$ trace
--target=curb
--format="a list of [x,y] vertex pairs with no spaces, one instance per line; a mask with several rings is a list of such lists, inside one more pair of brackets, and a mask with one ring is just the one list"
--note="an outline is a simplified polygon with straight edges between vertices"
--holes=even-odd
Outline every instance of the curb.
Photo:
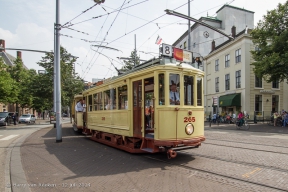
[[[5,179],[6,187],[5,191],[7,192],[16,191],[27,192],[31,192],[30,188],[29,188],[24,170],[22,166],[20,149],[23,143],[26,139],[28,137],[32,134],[38,130],[34,130],[29,134],[23,136],[12,142],[8,147],[6,151],[7,151],[5,167]],[[52,127],[48,124],[47,126],[39,128],[40,129]],[[20,186],[22,187],[14,188],[16,184],[18,184],[22,185]]]

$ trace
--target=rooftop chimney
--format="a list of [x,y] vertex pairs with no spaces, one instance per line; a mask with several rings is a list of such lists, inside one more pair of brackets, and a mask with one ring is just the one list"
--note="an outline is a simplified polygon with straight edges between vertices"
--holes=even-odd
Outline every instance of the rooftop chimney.
[[212,48],[211,52],[213,52],[215,49],[215,41],[213,39],[212,44],[211,50]]
[[0,40],[0,47],[3,48],[4,48],[4,50],[0,49],[0,52],[5,52],[5,40],[1,39]]
[[236,36],[236,27],[234,25],[231,29],[232,37],[235,38]]
[[18,58],[22,59],[22,55],[21,51],[17,51],[17,58]]

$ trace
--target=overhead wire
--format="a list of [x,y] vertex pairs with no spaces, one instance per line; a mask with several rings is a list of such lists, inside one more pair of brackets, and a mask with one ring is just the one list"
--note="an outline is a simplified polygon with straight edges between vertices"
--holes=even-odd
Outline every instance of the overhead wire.
[[[161,15],[158,17],[144,24],[129,32],[124,35],[121,36],[115,39],[108,43],[109,44],[110,44],[115,41],[116,41],[121,38],[127,35],[128,34],[129,34],[145,26],[150,23],[151,23],[156,20],[166,15],[166,13],[162,15]],[[186,3],[172,10],[176,10],[182,7],[187,4],[189,3]],[[189,2],[193,1],[194,0],[190,0]]]
[[69,21],[67,22],[63,25],[60,27],[63,27],[68,24],[72,22],[70,21],[72,21],[81,15],[85,13],[93,8],[98,5],[97,3],[95,4],[89,8],[84,11],[81,12],[83,13],[81,13]]
[[[138,47],[138,49],[144,45],[147,41],[151,39],[151,37],[161,29],[174,24],[181,21],[185,20],[187,19],[183,19],[179,20],[175,22],[167,24],[166,26],[160,27],[158,25],[156,25],[160,28],[158,29],[143,43]],[[194,15],[193,16],[193,17],[197,15],[201,14],[212,9],[214,9],[218,7],[223,5],[224,4],[219,4],[221,5],[218,5],[214,7],[207,10],[201,12]],[[228,3],[225,4],[230,4],[235,0],[233,0]],[[188,25],[187,23],[186,25]]]
[[[119,14],[119,11],[118,12],[111,25],[110,26],[103,39],[104,42],[106,38],[109,33],[110,30],[113,25]],[[100,54],[99,54],[97,58],[95,60],[93,64],[90,63],[85,70],[83,77],[85,75],[86,69],[89,73],[89,71],[98,58]],[[127,0],[124,0],[123,4],[122,5],[119,10],[120,10],[121,10],[121,9],[124,5],[126,1]],[[95,55],[96,55],[96,51],[93,57],[93,59]],[[99,49],[99,48],[98,46],[97,53]],[[102,45],[102,43],[99,44]],[[91,68],[90,66],[91,64]]]
[[[117,10],[115,10],[106,14],[101,15],[94,17],[91,18],[86,20],[80,21],[80,22],[68,25],[68,27],[76,25],[82,23],[95,19],[108,15],[109,15],[118,11],[120,11],[120,9]],[[122,8],[121,9],[122,10],[135,6],[144,2],[148,1],[150,0],[145,0],[134,4],[133,5]]]

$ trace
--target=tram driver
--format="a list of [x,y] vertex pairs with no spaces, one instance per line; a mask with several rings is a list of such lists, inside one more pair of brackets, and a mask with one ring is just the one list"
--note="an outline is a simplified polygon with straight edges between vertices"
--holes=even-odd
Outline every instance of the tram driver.
[[83,112],[84,110],[84,106],[83,108],[84,103],[85,103],[83,99],[80,99],[75,106],[75,111],[78,112]]
[[180,103],[180,99],[179,92],[177,92],[177,89],[176,84],[172,84],[170,87],[170,105],[179,105]]

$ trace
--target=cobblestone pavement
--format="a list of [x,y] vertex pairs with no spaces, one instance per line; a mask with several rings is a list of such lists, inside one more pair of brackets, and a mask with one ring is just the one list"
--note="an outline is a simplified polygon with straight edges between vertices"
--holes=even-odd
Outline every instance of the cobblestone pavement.
[[[177,158],[168,160],[165,154],[132,154],[97,143],[84,136],[75,134],[72,129],[70,124],[63,124],[63,143],[56,143],[56,130],[52,128],[42,129],[29,136],[21,148],[21,157],[28,184],[31,191],[120,191],[204,191],[268,191],[288,191],[288,164],[288,147],[288,138],[279,139],[280,135],[276,135],[277,139],[273,139],[273,135],[253,134],[246,132],[219,130],[209,130],[205,132],[207,139],[200,148],[178,152]],[[24,186],[14,186],[14,191],[21,190]]]
[[[153,159],[145,158],[148,155],[133,155],[92,141],[80,135],[75,135],[72,129],[63,126],[63,143],[55,143],[55,129],[43,129],[36,132],[27,139],[21,148],[21,157],[27,180],[30,187],[31,191],[51,191],[51,189],[57,191],[69,191],[73,190],[78,191],[140,191],[206,191],[244,191],[237,187],[222,184],[217,181],[207,179],[197,176],[197,172],[179,168],[178,166],[171,165],[155,161]],[[167,159],[165,154],[158,154],[165,159]],[[23,186],[13,187],[20,190]],[[194,160],[192,157],[186,161]]]

